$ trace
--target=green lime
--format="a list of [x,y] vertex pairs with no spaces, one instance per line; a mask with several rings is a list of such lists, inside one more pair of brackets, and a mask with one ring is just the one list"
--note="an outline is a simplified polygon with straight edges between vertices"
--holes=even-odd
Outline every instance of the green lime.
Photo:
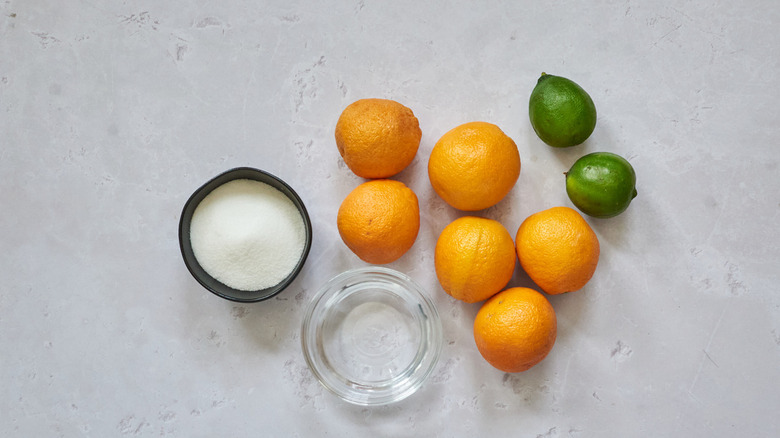
[[626,210],[633,199],[637,196],[635,171],[629,162],[619,155],[607,152],[596,152],[584,156],[577,160],[566,174],[566,190],[570,199],[579,210],[590,216],[600,218],[607,218],[615,216]]
[[566,78],[542,73],[530,97],[529,106],[529,114],[532,127],[541,140],[552,147],[568,147],[580,144],[590,136],[596,126],[597,116],[595,105],[586,91],[574,82]]

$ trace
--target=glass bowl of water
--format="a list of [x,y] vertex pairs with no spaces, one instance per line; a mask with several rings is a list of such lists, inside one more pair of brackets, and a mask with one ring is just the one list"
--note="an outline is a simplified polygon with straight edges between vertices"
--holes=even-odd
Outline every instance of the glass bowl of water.
[[369,267],[351,270],[338,275],[326,283],[313,298],[306,312],[302,326],[302,345],[305,358],[313,373],[323,386],[347,402],[365,406],[386,404],[402,400],[418,390],[436,365],[442,347],[442,330],[440,318],[434,304],[422,288],[409,277],[397,271],[381,267]]

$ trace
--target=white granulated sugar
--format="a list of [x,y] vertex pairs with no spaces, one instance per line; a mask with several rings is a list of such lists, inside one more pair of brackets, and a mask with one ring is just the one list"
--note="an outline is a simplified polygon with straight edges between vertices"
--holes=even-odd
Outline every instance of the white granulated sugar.
[[259,181],[239,179],[221,185],[206,196],[195,209],[191,222],[190,231],[191,246],[198,262],[207,273],[222,283],[235,289],[248,291],[264,289],[278,284],[294,270],[304,250],[305,244],[305,227],[303,219],[293,202],[277,189]]

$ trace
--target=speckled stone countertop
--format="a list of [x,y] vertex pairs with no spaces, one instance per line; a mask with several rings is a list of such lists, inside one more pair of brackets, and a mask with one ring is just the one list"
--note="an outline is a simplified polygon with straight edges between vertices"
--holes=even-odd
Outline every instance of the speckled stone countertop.
[[[555,1],[445,2],[178,0],[1,0],[0,9],[0,257],[0,437],[217,436],[531,436],[553,437],[630,436],[777,436],[780,432],[780,187],[778,180],[780,121],[780,3],[776,1],[726,2]],[[507,375],[490,367],[478,354],[470,331],[479,305],[456,302],[440,289],[433,270],[433,250],[439,231],[463,213],[450,208],[432,191],[425,168],[435,140],[454,126],[477,119],[495,123],[517,142],[523,165],[519,181],[507,199],[478,215],[499,220],[513,234],[527,215],[552,206],[569,204],[561,173],[586,152],[611,151],[626,157],[637,171],[639,195],[626,213],[611,220],[588,219],[601,241],[601,259],[594,278],[581,292],[549,297],[558,315],[558,341],[548,358],[528,372]],[[419,392],[397,404],[372,409],[350,405],[330,394],[314,379],[301,354],[299,331],[305,307],[320,285],[338,272],[365,265],[340,241],[334,220],[340,202],[361,180],[348,170],[338,154],[332,131],[343,107],[364,96],[390,98],[411,107],[424,133],[416,160],[397,177],[418,193],[422,228],[413,249],[389,266],[410,275],[432,295],[442,317],[445,344],[437,368]],[[270,301],[244,306],[215,297],[191,278],[178,252],[177,225],[183,204],[197,187],[220,172],[236,166],[258,167],[284,178],[300,193],[312,216],[315,240],[305,269],[288,290]],[[571,78],[589,91],[599,111],[597,130],[584,145],[565,150],[549,148],[536,137],[528,122],[527,99],[541,71]],[[510,285],[534,286],[519,267]]]

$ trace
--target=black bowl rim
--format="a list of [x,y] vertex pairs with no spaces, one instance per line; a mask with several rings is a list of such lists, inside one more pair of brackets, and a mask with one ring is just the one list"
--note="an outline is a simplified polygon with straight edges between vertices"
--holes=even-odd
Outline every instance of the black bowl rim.
[[[210,179],[195,190],[185,203],[180,216],[178,233],[180,250],[185,264],[189,272],[203,287],[219,297],[235,302],[246,303],[264,301],[277,295],[287,288],[301,271],[309,254],[313,239],[311,221],[305,205],[295,190],[282,179],[266,171],[256,168],[243,166],[230,169],[219,174]],[[218,281],[211,276],[201,267],[192,253],[189,237],[190,225],[192,214],[197,206],[211,191],[228,182],[239,179],[250,179],[268,184],[279,190],[293,202],[301,214],[304,223],[306,236],[304,250],[298,263],[292,272],[283,280],[275,286],[255,291],[245,291],[232,288]]]

